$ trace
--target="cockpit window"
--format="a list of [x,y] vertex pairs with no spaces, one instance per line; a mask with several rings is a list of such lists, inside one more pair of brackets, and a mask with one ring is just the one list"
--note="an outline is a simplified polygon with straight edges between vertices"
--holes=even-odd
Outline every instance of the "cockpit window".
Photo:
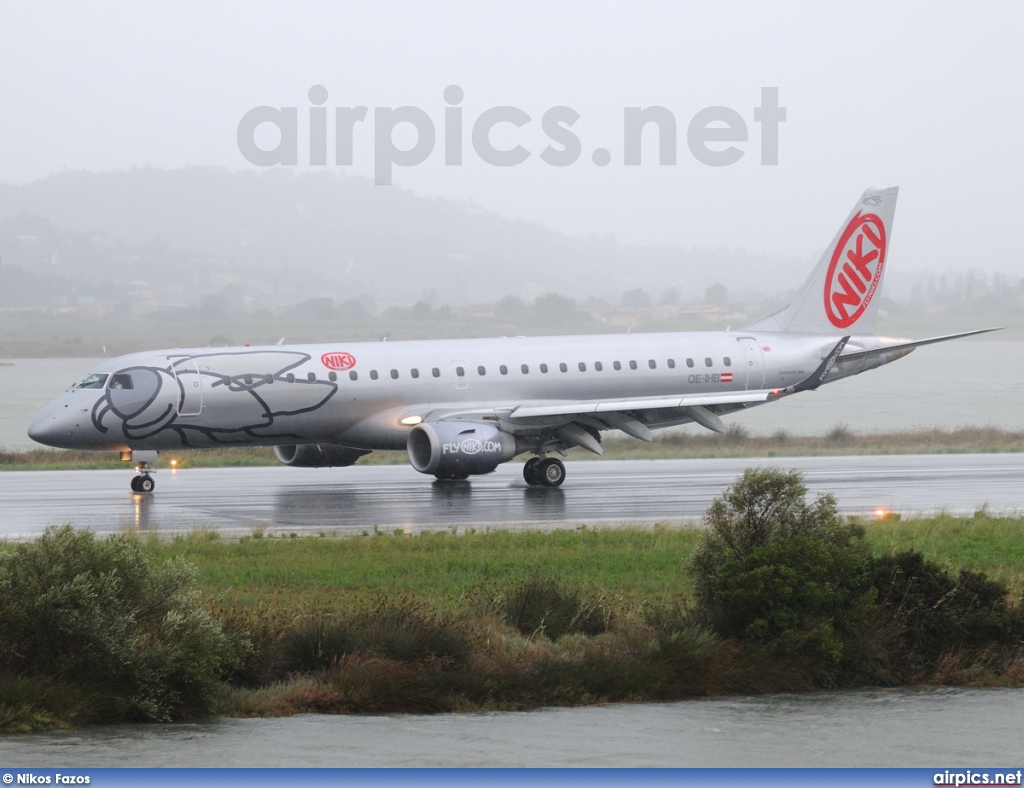
[[114,389],[133,390],[134,388],[131,375],[127,373],[116,373],[111,376],[109,386],[110,389]]
[[91,374],[86,377],[76,385],[75,389],[103,389],[108,378],[108,374]]

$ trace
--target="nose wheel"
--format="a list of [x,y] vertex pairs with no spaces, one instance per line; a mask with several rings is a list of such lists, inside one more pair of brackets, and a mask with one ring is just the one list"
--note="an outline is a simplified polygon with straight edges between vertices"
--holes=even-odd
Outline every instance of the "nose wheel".
[[151,493],[155,487],[155,481],[151,474],[156,472],[150,469],[147,462],[140,462],[136,469],[139,474],[133,478],[130,485],[133,492],[138,493]]
[[547,458],[533,457],[525,463],[523,471],[524,478],[528,485],[535,486],[558,487],[564,482],[566,474],[564,464],[556,458]]

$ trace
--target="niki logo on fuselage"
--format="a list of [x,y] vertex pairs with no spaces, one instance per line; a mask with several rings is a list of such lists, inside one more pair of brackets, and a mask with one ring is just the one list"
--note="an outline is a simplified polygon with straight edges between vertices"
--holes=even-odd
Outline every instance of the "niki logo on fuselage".
[[[166,367],[132,366],[114,373],[104,394],[93,407],[92,420],[96,429],[103,433],[119,425],[126,438],[134,440],[146,439],[168,431],[178,434],[182,445],[192,445],[188,434],[202,436],[197,443],[232,443],[231,435],[262,437],[285,435],[286,425],[278,423],[281,418],[318,410],[337,392],[337,383],[317,378],[314,373],[296,376],[292,371],[312,360],[308,354],[289,351],[244,351],[237,353],[215,353],[175,359]],[[202,415],[219,390],[232,394],[231,406],[217,409],[217,427],[204,426]],[[120,424],[109,424],[112,417]]]
[[857,213],[845,229],[832,256],[825,281],[824,294],[825,311],[832,325],[838,328],[847,328],[857,321],[867,308],[877,289],[883,272],[887,243],[884,224],[878,215]]

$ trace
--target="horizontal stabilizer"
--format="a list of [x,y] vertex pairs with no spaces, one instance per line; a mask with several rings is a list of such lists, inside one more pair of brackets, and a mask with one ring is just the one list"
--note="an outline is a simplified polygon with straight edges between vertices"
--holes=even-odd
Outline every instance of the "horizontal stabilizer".
[[840,356],[839,361],[843,362],[869,358],[897,350],[910,350],[918,347],[981,334],[1002,330],[1002,326],[975,330],[954,334],[906,342],[865,350],[854,351]]

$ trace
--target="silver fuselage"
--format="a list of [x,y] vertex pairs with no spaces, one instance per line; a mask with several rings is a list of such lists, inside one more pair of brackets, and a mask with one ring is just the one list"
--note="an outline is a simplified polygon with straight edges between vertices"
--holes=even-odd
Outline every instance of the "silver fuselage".
[[[773,389],[783,390],[810,375],[834,346],[839,336],[757,332],[690,332],[682,333],[533,337],[159,350],[107,360],[92,371],[90,387],[72,387],[43,410],[29,428],[30,438],[50,446],[99,450],[157,450],[328,442],[363,449],[404,449],[415,421],[478,411],[504,413],[522,406],[601,400],[608,401]],[[834,366],[826,383],[890,362],[910,351],[894,351]],[[690,422],[684,413],[665,410],[645,414],[646,426],[655,428]],[[880,348],[898,341],[871,336],[852,336],[846,350]],[[748,403],[720,409],[724,413],[752,406]]]

